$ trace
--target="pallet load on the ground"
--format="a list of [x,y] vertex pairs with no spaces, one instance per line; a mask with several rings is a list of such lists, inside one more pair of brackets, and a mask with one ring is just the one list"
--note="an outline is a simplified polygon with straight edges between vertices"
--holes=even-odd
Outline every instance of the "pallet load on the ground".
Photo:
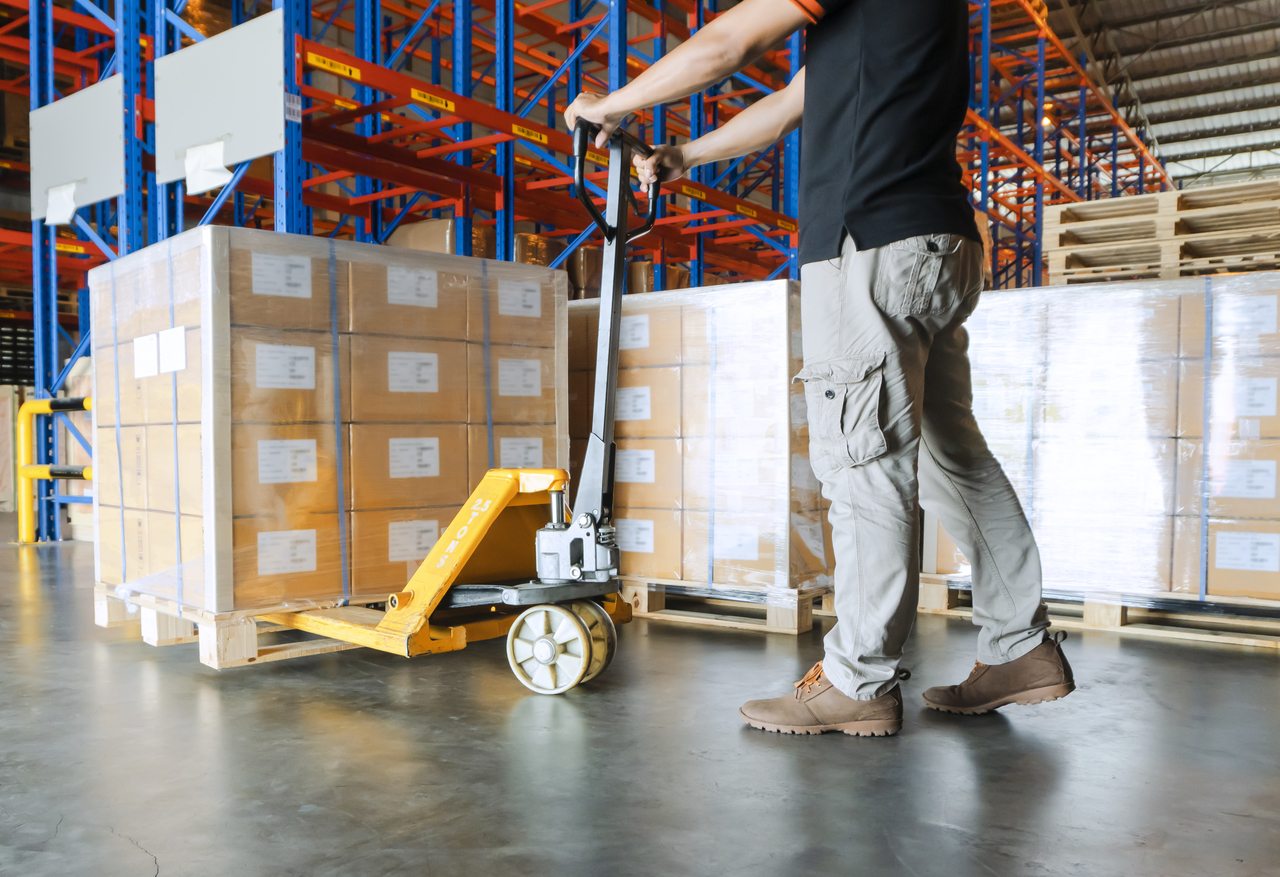
[[[626,591],[638,612],[697,622],[697,615],[664,608],[664,598],[679,595],[763,603],[768,609],[764,622],[705,615],[700,619],[798,632],[810,628],[812,598],[824,593],[830,580],[823,531],[823,501],[809,465],[806,412],[802,394],[789,380],[801,367],[798,284],[788,281],[737,284],[730,290],[695,289],[625,296],[622,308],[616,417],[615,511]],[[598,302],[570,302],[570,432],[574,464],[579,465],[590,430]]]
[[200,622],[203,658],[205,622],[280,608],[383,600],[404,584],[489,467],[567,467],[566,277],[550,269],[269,232],[206,226],[122,258],[91,272],[95,376],[97,575],[104,598],[114,590],[141,604]]
[[1280,182],[1273,180],[1169,191],[1136,196],[1046,206],[1043,237],[1050,284],[1086,283],[1104,280],[1173,279],[1187,276],[1280,268]]
[[[969,325],[975,413],[993,451],[1005,466],[1031,521],[1040,549],[1046,590],[1051,594],[1180,595],[1199,597],[1203,583],[1208,598],[1280,600],[1280,503],[1278,499],[1280,342],[1277,320],[1280,274],[1263,272],[1205,278],[986,292]],[[1208,533],[1202,535],[1201,512],[1206,502]]]

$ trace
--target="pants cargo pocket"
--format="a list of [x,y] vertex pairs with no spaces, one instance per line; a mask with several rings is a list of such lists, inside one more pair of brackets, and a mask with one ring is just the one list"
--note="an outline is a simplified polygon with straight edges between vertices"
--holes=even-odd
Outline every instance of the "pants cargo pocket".
[[947,313],[959,299],[969,293],[972,256],[972,247],[965,247],[966,243],[978,246],[958,235],[939,234],[912,237],[879,248],[877,269],[872,291],[875,304],[887,315],[939,315]]
[[804,383],[810,426],[810,461],[815,474],[820,480],[841,469],[866,463],[885,454],[888,448],[880,424],[879,409],[883,378],[884,353],[830,363],[807,366],[793,379]]

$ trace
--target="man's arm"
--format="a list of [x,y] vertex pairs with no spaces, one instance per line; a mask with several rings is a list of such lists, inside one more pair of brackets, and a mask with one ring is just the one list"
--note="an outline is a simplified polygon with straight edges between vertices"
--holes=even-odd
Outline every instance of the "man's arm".
[[659,145],[647,159],[636,154],[634,160],[642,186],[656,180],[662,182],[679,178],[696,166],[734,158],[767,148],[800,125],[804,106],[805,70],[803,67],[787,87],[756,102],[722,126],[695,140],[680,146]]
[[600,125],[603,129],[596,142],[597,147],[605,147],[612,132],[627,116],[638,110],[677,100],[703,90],[753,62],[770,47],[811,21],[812,17],[792,0],[745,0],[699,30],[687,41],[670,52],[621,89],[608,95],[583,92],[565,110],[565,120],[571,131],[580,117]]

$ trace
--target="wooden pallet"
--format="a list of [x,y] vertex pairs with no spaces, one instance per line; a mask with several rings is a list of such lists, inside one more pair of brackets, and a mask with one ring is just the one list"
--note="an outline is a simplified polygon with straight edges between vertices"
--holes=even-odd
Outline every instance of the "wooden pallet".
[[[1048,600],[1053,627],[1071,630],[1111,631],[1125,636],[1270,649],[1280,654],[1280,618],[1263,618],[1238,615],[1217,615],[1149,609],[1124,605],[1124,595],[1098,595],[1085,598],[1082,604]],[[972,618],[972,607],[964,605],[969,595],[967,591],[956,588],[943,577],[922,577],[918,610],[923,613],[965,618]],[[1223,601],[1224,604],[1255,605],[1254,601]],[[1162,593],[1163,598],[1192,600]]]
[[822,599],[828,589],[824,586],[804,590],[752,588],[734,585],[696,583],[664,579],[623,577],[622,595],[631,605],[634,616],[691,625],[796,635],[813,629],[814,601]]

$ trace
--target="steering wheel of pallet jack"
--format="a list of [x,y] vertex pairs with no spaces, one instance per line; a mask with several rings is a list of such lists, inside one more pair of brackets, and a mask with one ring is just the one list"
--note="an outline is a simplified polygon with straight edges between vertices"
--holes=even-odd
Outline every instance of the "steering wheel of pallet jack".
[[559,694],[577,685],[586,674],[591,658],[592,639],[582,621],[567,607],[549,604],[532,607],[519,615],[508,633],[507,652],[510,665],[518,680],[528,688],[542,694]]
[[569,606],[583,623],[591,639],[591,652],[587,670],[582,680],[585,683],[595,678],[609,665],[617,651],[617,632],[613,621],[599,604],[589,600],[573,601]]

